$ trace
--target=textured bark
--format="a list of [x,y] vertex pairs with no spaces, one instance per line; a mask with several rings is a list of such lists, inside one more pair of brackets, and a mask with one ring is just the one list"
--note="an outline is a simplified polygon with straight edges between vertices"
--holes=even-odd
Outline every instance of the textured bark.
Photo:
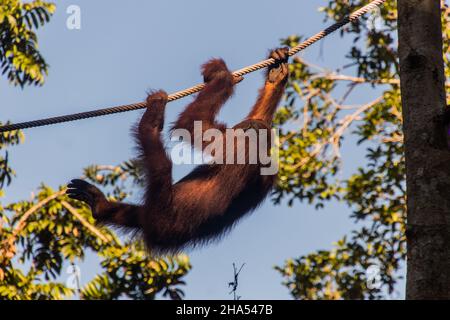
[[407,299],[450,299],[450,153],[447,148],[441,119],[445,106],[445,81],[443,59],[440,0],[398,0],[399,24],[399,42],[400,70],[404,124],[407,183],[407,243],[408,247],[407,262],[407,286],[406,295]]

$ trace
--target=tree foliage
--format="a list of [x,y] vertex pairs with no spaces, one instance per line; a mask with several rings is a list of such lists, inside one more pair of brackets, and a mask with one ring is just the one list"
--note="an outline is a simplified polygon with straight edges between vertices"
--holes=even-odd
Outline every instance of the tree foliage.
[[38,28],[49,22],[51,17],[55,11],[56,7],[53,3],[38,0],[27,2],[16,0],[0,0],[0,73],[6,76],[11,83],[22,87],[28,84],[37,85],[42,85],[48,70],[48,65],[38,49],[38,42],[36,31]]
[[[351,211],[350,217],[355,221],[356,229],[336,242],[331,249],[314,252],[288,261],[282,266],[276,267],[283,277],[293,297],[300,299],[344,299],[381,298],[394,292],[395,285],[400,278],[399,271],[406,256],[405,225],[406,212],[405,189],[405,170],[403,150],[402,122],[396,38],[397,13],[395,3],[389,1],[381,8],[379,18],[367,17],[341,30],[341,36],[353,37],[353,44],[347,55],[348,64],[336,71],[327,70],[297,58],[291,66],[291,74],[285,106],[278,112],[277,123],[282,131],[281,172],[274,199],[277,204],[286,199],[290,205],[296,200],[308,202],[321,209],[329,200],[336,199],[346,203]],[[366,163],[346,179],[341,179],[342,160],[340,149],[343,140],[351,136],[358,141],[359,150],[365,154]],[[322,9],[327,20],[339,20],[370,1],[356,1],[332,0]],[[352,92],[368,86],[380,95],[373,101],[362,101],[360,106],[350,106],[345,104]],[[450,10],[443,6],[444,47],[447,78],[450,74],[449,54],[450,21]],[[381,269],[380,288],[368,289],[366,271],[370,265],[377,265]],[[299,37],[293,36],[285,40],[285,44],[292,45],[299,41]],[[342,70],[349,70],[345,75]]]
[[[189,260],[183,255],[175,257],[153,258],[148,255],[141,241],[133,238],[122,241],[107,227],[96,226],[88,208],[79,202],[72,200],[65,196],[63,187],[56,191],[42,184],[35,196],[30,200],[13,203],[0,208],[1,225],[0,234],[1,249],[0,260],[0,299],[59,299],[70,296],[75,291],[62,283],[56,282],[63,272],[64,263],[82,261],[88,249],[99,255],[102,272],[80,289],[80,297],[84,299],[117,299],[125,297],[136,299],[153,299],[158,292],[173,299],[180,299],[183,295],[180,285],[184,284],[182,279],[190,268]],[[85,170],[85,177],[95,183],[100,183],[105,187],[111,187],[110,199],[122,200],[129,195],[125,185],[135,173],[133,167],[128,162],[118,167],[103,166],[93,166]]]
[[[53,190],[47,186],[42,185],[32,199],[18,202],[0,207],[0,249],[0,299],[60,299],[69,297],[77,292],[72,288],[68,288],[65,283],[58,282],[63,274],[65,265],[83,260],[87,251],[92,251],[98,255],[102,271],[84,286],[77,288],[81,299],[117,299],[126,297],[133,299],[153,299],[158,292],[172,299],[182,299],[183,293],[180,286],[184,284],[183,278],[190,268],[189,259],[184,255],[173,257],[156,258],[150,257],[138,237],[122,240],[109,228],[95,225],[89,209],[80,202],[69,199],[64,193],[64,188],[60,187],[58,191]],[[105,187],[110,187],[110,199],[122,200],[129,195],[126,191],[126,185],[134,174],[134,166],[127,163],[117,167],[103,166],[93,166],[85,170],[85,177],[95,183],[100,183]],[[7,184],[6,180],[7,174],[0,182]],[[137,177],[133,182],[138,183]]]

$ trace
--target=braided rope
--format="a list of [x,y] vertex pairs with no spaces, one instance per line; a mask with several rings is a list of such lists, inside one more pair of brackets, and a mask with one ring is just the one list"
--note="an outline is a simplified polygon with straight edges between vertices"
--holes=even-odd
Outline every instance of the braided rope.
[[[49,118],[14,124],[5,125],[0,127],[0,133],[16,130],[49,125],[66,122],[96,117],[146,108],[146,102],[142,102],[132,104],[119,106],[74,114]],[[374,0],[369,4],[354,12],[349,16],[320,32],[294,47],[290,49],[289,56],[292,56],[303,50],[332,33],[349,23],[357,21],[361,16],[381,5],[388,0]],[[271,58],[233,72],[234,76],[243,76],[247,74],[272,65],[276,63],[275,59]],[[204,88],[205,84],[200,84],[195,86],[169,95],[168,101],[171,102],[188,96],[198,92]]]

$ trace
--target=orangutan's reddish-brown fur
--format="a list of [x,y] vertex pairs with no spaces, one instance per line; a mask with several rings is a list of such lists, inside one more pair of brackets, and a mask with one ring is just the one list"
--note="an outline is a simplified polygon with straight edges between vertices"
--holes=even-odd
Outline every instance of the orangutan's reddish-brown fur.
[[[105,223],[141,231],[149,250],[156,253],[175,252],[185,247],[199,245],[218,238],[231,228],[239,219],[256,208],[267,196],[275,181],[275,175],[260,175],[261,164],[207,164],[199,166],[177,183],[172,183],[172,163],[166,152],[161,138],[167,94],[163,91],[156,91],[147,97],[147,109],[135,130],[135,135],[140,151],[140,159],[146,174],[147,185],[143,205],[133,205],[108,201],[100,190],[83,180],[75,179],[69,184],[68,195],[72,198],[86,202],[91,207],[94,218],[101,223]],[[179,116],[172,129],[187,129],[193,137],[194,121],[202,121],[203,130],[214,128],[224,132],[226,128],[225,124],[216,122],[215,118],[222,106],[232,94],[236,80],[221,59],[213,59],[206,63],[202,69],[206,86]],[[278,62],[269,68],[264,86],[260,91],[257,101],[248,116],[234,128],[261,128],[270,129],[276,108],[283,94],[288,75],[287,60],[287,48],[273,50],[270,56]],[[247,149],[234,151],[248,153]]]

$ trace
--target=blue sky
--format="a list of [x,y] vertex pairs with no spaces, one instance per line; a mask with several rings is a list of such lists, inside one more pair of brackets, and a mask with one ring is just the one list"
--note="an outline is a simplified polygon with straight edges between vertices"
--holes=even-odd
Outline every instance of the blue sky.
[[[117,1],[105,0],[87,1],[57,1],[57,12],[50,24],[39,32],[40,48],[50,65],[49,77],[42,88],[27,87],[23,90],[10,86],[4,78],[0,80],[1,119],[16,122],[142,101],[148,89],[162,88],[170,93],[201,82],[199,66],[211,57],[222,57],[233,70],[253,63],[265,58],[269,49],[278,46],[281,38],[294,34],[311,35],[324,28],[323,16],[317,9],[329,2],[324,0],[244,1],[171,0],[145,1],[140,0]],[[289,292],[281,283],[283,279],[273,268],[288,259],[320,249],[329,249],[334,242],[351,230],[352,222],[348,217],[350,212],[344,204],[334,203],[319,212],[306,205],[296,204],[290,208],[285,205],[274,206],[267,200],[262,207],[243,221],[220,243],[189,252],[194,267],[187,277],[186,299],[230,299],[228,284],[233,276],[232,263],[246,263],[240,277],[238,294],[247,299],[290,299]],[[130,127],[141,116],[140,111],[48,127],[27,130],[25,143],[10,150],[10,160],[18,174],[2,202],[6,203],[25,198],[43,182],[55,188],[80,175],[83,167],[92,164],[116,164],[133,157],[133,143],[129,133]],[[238,122],[247,112],[256,99],[257,89],[263,82],[262,72],[247,75],[245,81],[239,84],[235,95],[220,114],[220,118],[231,125]],[[301,54],[312,62],[331,68],[344,65],[349,41],[333,35]],[[345,163],[344,176],[361,163],[361,150],[354,147],[354,142],[350,138],[343,149]],[[67,30],[66,25],[66,8],[73,4],[81,6],[82,30]],[[81,266],[84,283],[98,271],[96,256],[91,254]],[[165,121],[173,121],[191,97],[169,104]],[[363,90],[353,96],[351,103],[364,103],[375,97],[375,92]],[[174,169],[174,178],[179,179],[191,169],[186,166],[179,166]]]

